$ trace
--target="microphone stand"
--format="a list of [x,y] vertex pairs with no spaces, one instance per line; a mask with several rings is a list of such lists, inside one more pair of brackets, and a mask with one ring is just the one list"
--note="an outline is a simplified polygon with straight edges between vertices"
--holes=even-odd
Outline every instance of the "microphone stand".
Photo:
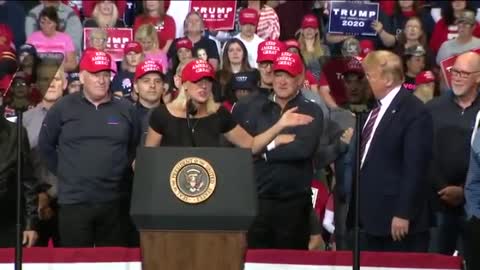
[[355,200],[354,205],[354,236],[353,259],[353,263],[352,270],[360,270],[360,231],[359,212],[359,208],[360,198],[359,200],[360,192],[359,185],[361,161],[361,133],[362,129],[361,122],[363,112],[357,111],[355,114],[356,125],[355,128],[356,129],[355,136],[355,168],[353,171],[354,195]]
[[22,185],[22,167],[23,163],[22,154],[23,120],[23,110],[16,110],[17,121],[16,119],[17,131],[17,159],[16,166],[17,172],[16,187],[16,234],[15,257],[15,270],[22,270],[23,246],[22,242],[23,240],[23,233],[22,226],[23,228],[22,219],[22,192],[23,194]]

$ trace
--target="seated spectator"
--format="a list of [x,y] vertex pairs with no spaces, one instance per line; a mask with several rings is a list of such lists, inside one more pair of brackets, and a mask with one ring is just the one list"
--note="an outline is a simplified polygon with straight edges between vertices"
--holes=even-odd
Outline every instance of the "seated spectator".
[[265,40],[275,40],[280,38],[280,24],[278,16],[276,12],[272,6],[277,1],[255,0],[249,0],[248,3],[248,7],[256,10],[260,13],[257,28],[257,33],[259,37]]
[[[97,28],[90,32],[90,35],[88,39],[88,48],[93,48],[100,51],[105,51],[107,47],[108,34],[105,29]],[[117,66],[115,61],[111,61],[111,67],[112,71],[116,73],[117,71]]]
[[265,40],[261,38],[255,33],[258,22],[259,16],[258,12],[254,9],[249,8],[245,8],[240,11],[239,18],[240,29],[240,33],[234,37],[238,39],[243,42],[243,43],[247,49],[248,55],[248,59],[249,63],[252,68],[257,68],[256,58],[257,60],[257,51],[258,45]]
[[31,44],[36,48],[38,53],[61,53],[64,57],[64,68],[66,72],[70,72],[76,68],[77,62],[75,52],[75,47],[72,39],[70,35],[59,31],[60,21],[56,8],[53,6],[47,6],[39,13],[39,24],[40,30],[30,34],[27,39],[27,43]]
[[82,87],[79,77],[79,73],[77,72],[69,72],[67,76],[67,94],[71,94],[77,92],[79,92],[81,89],[81,85]]
[[435,76],[432,71],[422,71],[416,76],[415,83],[416,85],[414,93],[415,96],[425,103],[433,99],[434,95],[436,94],[435,87]]
[[480,38],[475,37],[473,36],[477,23],[475,19],[475,12],[468,10],[464,10],[458,16],[455,22],[458,30],[458,36],[454,39],[445,41],[441,46],[439,50],[437,55],[436,60],[437,65],[440,65],[441,61],[454,55],[460,54],[473,49],[480,48]]
[[15,48],[14,39],[12,31],[9,25],[4,24],[0,24],[0,46],[7,46],[13,48]]
[[[86,18],[93,17],[92,14],[96,5],[99,1],[85,0],[82,0],[78,1],[74,1],[77,2],[77,7],[81,8],[83,14]],[[127,0],[112,0],[117,8],[118,10],[118,18],[123,18],[124,15],[127,8]]]
[[124,58],[122,62],[120,71],[117,73],[113,79],[111,88],[113,93],[118,96],[126,98],[133,102],[135,101],[134,97],[133,88],[134,76],[137,66],[144,60],[144,55],[142,47],[140,43],[134,41],[129,43],[125,44],[124,51]]
[[[79,56],[82,49],[83,28],[79,18],[73,9],[67,5],[62,3],[58,0],[42,0],[41,3],[31,10],[27,15],[25,22],[25,31],[27,38],[34,32],[40,30],[40,14],[45,7],[53,7],[57,14],[58,21],[56,26],[58,27],[57,31],[64,32],[69,35],[71,39],[73,39],[74,48]],[[65,65],[65,70],[68,72],[70,69],[69,65]]]
[[108,28],[110,27],[119,28],[126,27],[124,23],[119,17],[119,13],[118,8],[114,1],[108,0],[103,0],[99,1],[89,1],[95,3],[94,8],[90,18],[84,21],[84,27],[93,27]]
[[427,68],[431,68],[435,65],[435,61],[434,56],[432,50],[428,47],[427,34],[424,28],[421,19],[418,17],[414,16],[407,19],[403,29],[398,36],[397,43],[394,52],[401,57],[404,56],[405,50],[410,47],[417,46],[422,46],[426,51],[426,59],[425,64]]
[[226,99],[223,103],[223,105],[227,110],[231,112],[237,101],[250,95],[255,92],[258,81],[258,77],[256,73],[252,71],[248,71],[246,72],[240,72],[233,74],[227,88],[225,93]]
[[[463,14],[465,10],[472,10],[469,6],[468,2],[464,0],[453,0],[455,1],[450,1],[450,3],[441,9],[442,17],[436,24],[433,31],[430,41],[430,47],[435,54],[438,53],[441,46],[445,41],[454,39],[460,34],[457,23],[457,19]],[[472,29],[475,36],[480,37],[480,28],[478,22],[475,21],[475,14],[474,17]]]
[[163,69],[163,72],[166,73],[167,65],[168,67],[168,62],[167,55],[160,49],[159,44],[157,32],[154,26],[150,24],[144,24],[136,31],[135,36],[135,41],[139,42],[142,46],[145,57],[145,60],[150,59],[159,62]]
[[252,71],[248,61],[248,54],[247,50],[245,46],[239,39],[233,38],[227,42],[224,48],[222,59],[222,67],[216,74],[216,78],[220,85],[220,97],[224,98],[229,87],[229,83],[232,79],[233,74],[241,72],[245,72]]
[[422,46],[418,45],[417,46],[413,46],[406,49],[403,58],[404,65],[405,79],[403,85],[404,88],[410,91],[415,91],[415,85],[416,87],[415,81],[416,77],[420,72],[424,70],[425,66],[425,59],[426,51]]
[[[157,32],[158,38],[159,48],[165,53],[167,53],[172,43],[175,38],[176,29],[176,25],[174,19],[170,16],[166,14],[167,9],[166,7],[166,1],[150,0],[144,0],[142,1],[144,13],[136,17],[133,28],[135,34],[141,26],[145,24],[150,24],[154,26]],[[163,64],[161,65],[165,68]]]
[[176,46],[177,52],[176,57],[177,57],[180,64],[184,64],[191,60],[193,56],[192,52],[193,46],[192,42],[187,38],[181,38],[176,41]]
[[404,27],[409,18],[418,17],[421,23],[424,27],[427,37],[433,30],[435,22],[430,14],[429,10],[424,9],[423,5],[420,1],[408,0],[403,0],[399,1],[394,1],[394,12],[392,16],[392,22],[393,34],[398,37],[404,29]]
[[0,24],[4,24],[9,26],[12,30],[13,37],[12,39],[17,49],[24,44],[26,39],[25,32],[25,19],[26,15],[24,9],[15,1],[10,1],[2,0],[0,3]]
[[35,67],[38,61],[38,57],[36,48],[31,44],[23,44],[19,49],[17,53],[18,64],[19,64],[21,70],[26,74],[28,78],[27,79],[31,82],[35,82],[34,73]]
[[[374,21],[371,25],[372,29],[376,31],[377,35],[372,37],[366,36],[357,36],[359,41],[364,40],[370,40],[374,42],[374,47],[379,48],[390,48],[394,46],[396,42],[395,33],[392,26],[391,19],[384,13],[380,10],[379,12],[378,21]],[[339,51],[344,41],[350,38],[350,35],[342,34],[334,34],[326,33],[326,40],[329,44],[334,45],[332,51],[332,55],[336,55],[341,53]],[[363,2],[373,2],[368,0]]]
[[[197,51],[201,48],[206,52],[206,57],[208,61],[214,68],[216,70],[218,69],[220,60],[219,51],[214,41],[204,36],[203,35],[205,29],[202,17],[198,12],[191,11],[186,17],[184,23],[185,37],[191,41],[193,45],[193,52],[195,56]],[[176,50],[175,41],[170,48],[168,52],[168,57],[174,60],[172,63],[172,67],[175,71],[178,64],[175,58]]]
[[320,74],[323,62],[326,60],[321,58],[323,58],[329,55],[329,49],[321,41],[319,29],[319,24],[318,19],[313,15],[312,14],[304,16],[302,23],[299,40],[301,54],[305,62],[307,70],[311,72],[317,80],[320,78]]

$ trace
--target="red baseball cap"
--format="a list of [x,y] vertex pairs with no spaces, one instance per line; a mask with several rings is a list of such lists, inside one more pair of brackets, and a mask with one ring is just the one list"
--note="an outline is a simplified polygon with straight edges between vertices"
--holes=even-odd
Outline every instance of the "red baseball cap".
[[300,45],[298,41],[294,39],[291,39],[284,42],[284,43],[286,47],[287,51],[290,48],[298,48],[296,49],[300,50]]
[[307,14],[309,15],[305,15],[303,18],[301,26],[302,29],[309,28],[318,28],[319,26],[319,24],[318,20],[316,16],[312,14]]
[[96,49],[91,48],[86,50],[85,50],[83,55],[80,61],[79,68],[80,71],[86,71],[92,73],[96,73],[102,71],[109,71],[114,72],[111,67],[111,56],[107,53],[100,51]]
[[416,76],[416,80],[415,81],[416,85],[424,84],[433,82],[435,81],[435,77],[432,71],[422,71]]
[[284,71],[295,77],[295,76],[299,75],[303,72],[304,68],[304,65],[302,60],[298,54],[293,53],[286,51],[280,54],[275,60],[273,66],[273,70],[276,71]]
[[239,16],[239,21],[240,25],[251,24],[256,26],[258,22],[259,18],[259,14],[257,10],[250,8],[245,8],[241,10]]
[[193,49],[193,44],[191,40],[187,38],[181,38],[176,41],[176,49],[179,50],[181,48],[185,48],[191,50]]
[[131,52],[134,52],[138,54],[138,53],[142,53],[143,51],[142,45],[138,42],[136,41],[133,41],[126,43],[124,49],[124,54],[127,54]]
[[209,78],[214,80],[215,78],[215,73],[214,69],[212,65],[206,61],[202,59],[196,59],[191,61],[183,68],[183,69],[181,77],[183,82],[189,81],[192,82],[196,82],[204,78]]
[[359,41],[360,51],[360,55],[362,58],[366,57],[366,55],[370,52],[375,50],[375,46],[372,40],[364,39],[366,40],[363,40]]
[[258,63],[266,61],[274,62],[277,57],[281,52],[285,51],[285,45],[281,42],[277,40],[268,40],[261,42],[258,47],[257,58],[257,63]]
[[364,58],[358,57],[350,57],[350,59],[347,59],[346,62],[344,72],[343,70],[342,74],[352,73],[356,73],[360,75],[365,75],[364,70],[362,66],[362,59]]
[[162,71],[163,71],[161,64],[156,61],[152,60],[146,60],[137,65],[134,76],[134,81],[138,80],[140,78],[148,73],[155,73],[160,74],[163,79],[164,75]]

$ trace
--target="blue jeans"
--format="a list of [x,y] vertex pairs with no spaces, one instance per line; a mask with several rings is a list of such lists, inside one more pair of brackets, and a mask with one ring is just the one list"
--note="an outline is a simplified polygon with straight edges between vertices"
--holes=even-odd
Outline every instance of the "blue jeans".
[[446,255],[451,255],[457,250],[462,255],[464,250],[463,245],[464,240],[465,218],[463,215],[457,215],[449,213],[441,212],[435,212],[436,227],[432,228],[430,232],[430,252],[443,254]]

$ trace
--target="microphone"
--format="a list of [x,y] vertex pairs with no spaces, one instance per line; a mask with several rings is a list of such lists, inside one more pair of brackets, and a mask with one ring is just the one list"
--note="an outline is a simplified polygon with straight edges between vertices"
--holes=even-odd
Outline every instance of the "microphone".
[[186,107],[186,115],[187,125],[190,132],[190,135],[192,147],[196,147],[196,145],[194,137],[195,130],[194,129],[196,125],[196,123],[192,127],[191,121],[191,117],[196,115],[198,111],[197,107],[195,105],[191,99],[190,98],[187,102]]

